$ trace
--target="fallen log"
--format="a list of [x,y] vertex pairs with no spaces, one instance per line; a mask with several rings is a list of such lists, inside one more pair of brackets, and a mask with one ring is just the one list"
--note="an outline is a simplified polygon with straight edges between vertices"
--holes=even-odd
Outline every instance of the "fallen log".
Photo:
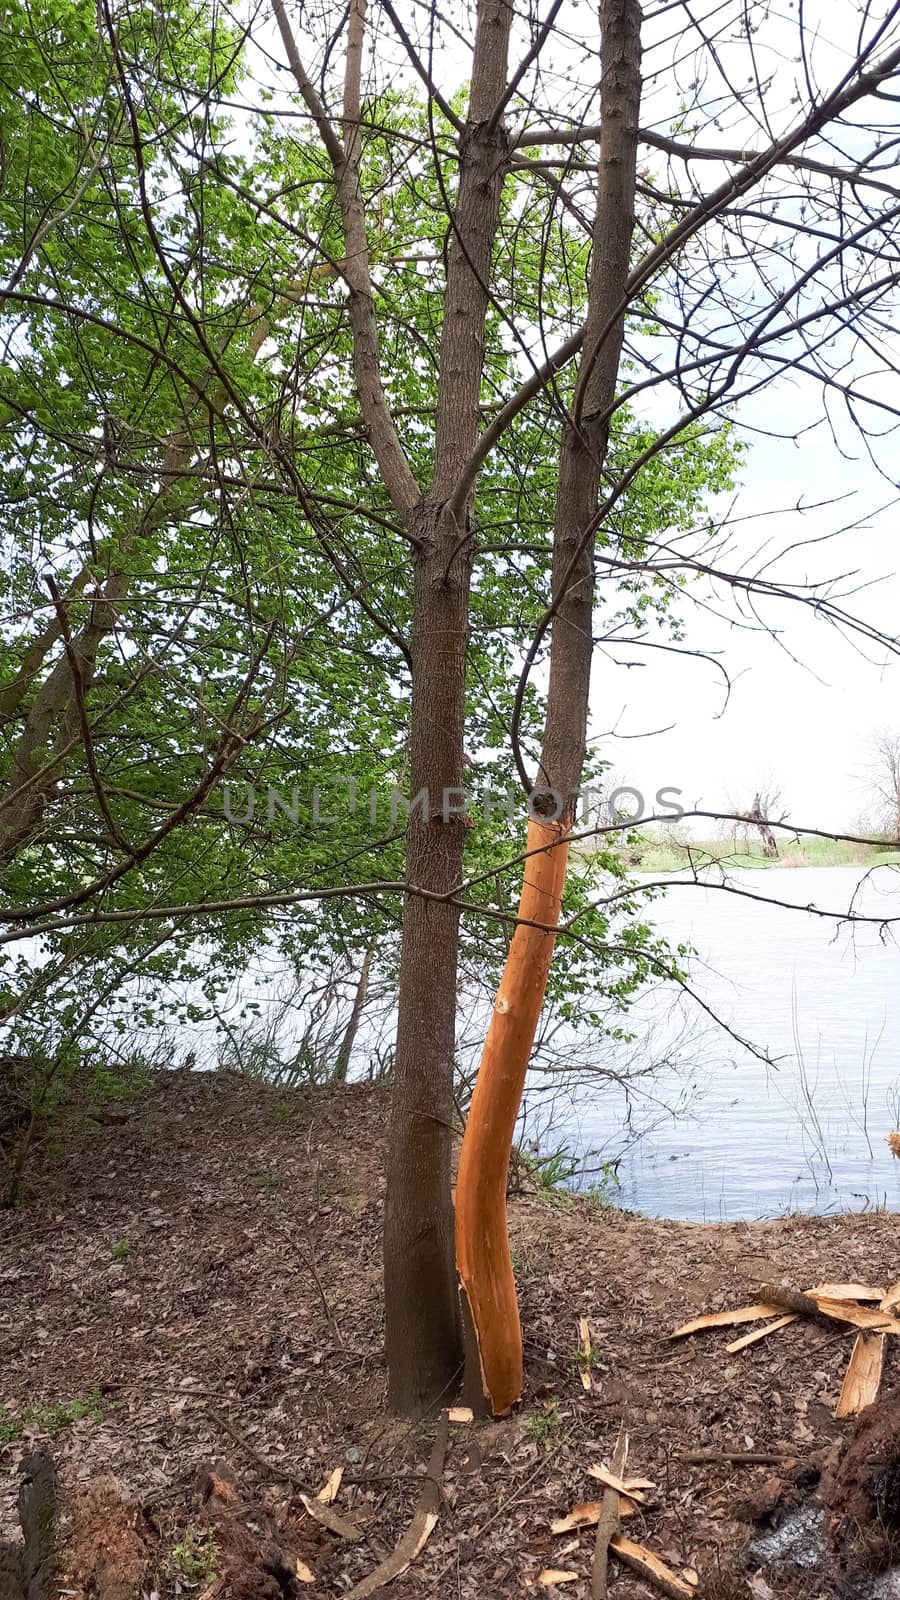
[[21,1477],[18,1499],[19,1520],[23,1537],[21,1546],[8,1546],[0,1549],[0,1600],[56,1600],[57,1585],[55,1580],[57,1505],[54,1469],[51,1457],[43,1452],[27,1455],[18,1466]]

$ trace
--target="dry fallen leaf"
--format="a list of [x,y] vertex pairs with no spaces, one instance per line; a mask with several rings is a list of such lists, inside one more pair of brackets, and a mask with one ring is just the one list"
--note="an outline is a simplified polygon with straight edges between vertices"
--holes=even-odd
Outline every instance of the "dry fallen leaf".
[[315,1575],[309,1567],[300,1558],[296,1558],[295,1563],[295,1575],[299,1582],[309,1584],[313,1584],[317,1581]]

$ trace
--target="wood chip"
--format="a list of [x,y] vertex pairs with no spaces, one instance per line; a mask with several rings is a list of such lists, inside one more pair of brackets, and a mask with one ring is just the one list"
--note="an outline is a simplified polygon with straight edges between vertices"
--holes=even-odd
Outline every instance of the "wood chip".
[[299,1558],[295,1558],[295,1575],[298,1581],[307,1584],[315,1584],[317,1580],[315,1575],[308,1565]]
[[592,1357],[592,1346],[589,1325],[586,1317],[580,1317],[578,1323],[581,1352],[584,1362],[579,1368],[582,1385],[586,1392],[592,1392],[592,1378],[590,1368]]
[[471,1407],[463,1406],[456,1406],[449,1409],[448,1416],[450,1424],[471,1424],[474,1420],[474,1412]]
[[693,1600],[694,1592],[692,1585],[680,1577],[650,1550],[629,1540],[624,1535],[618,1534],[611,1539],[611,1548],[620,1559],[646,1581],[653,1584],[672,1600]]
[[587,1469],[588,1475],[608,1488],[615,1490],[621,1495],[641,1504],[645,1502],[646,1496],[641,1492],[641,1488],[652,1489],[657,1485],[645,1479],[624,1480],[614,1472],[604,1466],[592,1466]]
[[567,1584],[578,1580],[579,1573],[561,1569],[543,1569],[537,1576],[537,1582],[546,1587]]
[[735,1310],[711,1313],[696,1317],[675,1330],[670,1337],[674,1340],[706,1329],[739,1325],[743,1323],[775,1317],[782,1308],[778,1305],[755,1303]]
[[334,1503],[340,1488],[344,1472],[343,1466],[338,1466],[333,1470],[325,1484],[316,1496],[316,1500],[321,1504],[330,1505]]
[[890,1311],[896,1308],[900,1307],[900,1282],[897,1282],[889,1289],[881,1300],[879,1308],[883,1311]]
[[[574,1505],[568,1515],[554,1520],[551,1524],[551,1532],[555,1534],[564,1534],[582,1527],[596,1526],[599,1522],[603,1507],[603,1501],[589,1501]],[[618,1509],[620,1519],[632,1516],[636,1513],[638,1508],[634,1500],[620,1495]]]
[[695,1587],[699,1584],[700,1578],[699,1573],[693,1568],[687,1567],[682,1569],[681,1576],[691,1587]]
[[857,1283],[823,1283],[804,1291],[809,1295],[815,1297],[824,1297],[832,1300],[878,1302],[884,1298],[885,1290]]
[[856,1415],[874,1402],[877,1397],[882,1375],[885,1349],[885,1333],[861,1333],[857,1336],[845,1376],[839,1400],[834,1415],[838,1418]]
[[797,1313],[789,1313],[773,1322],[742,1336],[726,1346],[726,1352],[733,1354],[745,1349],[799,1319]]
[[299,1497],[308,1514],[321,1525],[347,1542],[359,1542],[363,1537],[362,1531],[357,1525],[335,1511],[329,1504],[318,1499],[313,1499],[301,1492]]

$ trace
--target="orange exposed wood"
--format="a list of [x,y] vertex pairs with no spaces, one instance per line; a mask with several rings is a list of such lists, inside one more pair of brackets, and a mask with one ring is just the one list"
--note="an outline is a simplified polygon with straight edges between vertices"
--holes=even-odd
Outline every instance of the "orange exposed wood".
[[557,926],[570,846],[564,825],[535,817],[529,821],[526,860],[518,923],[514,932],[488,1030],[461,1150],[456,1191],[456,1248],[458,1269],[478,1349],[484,1394],[495,1416],[505,1413],[521,1395],[523,1370],[520,1321],[507,1234],[506,1185],[512,1140],[555,943],[555,933],[524,925],[528,922]]

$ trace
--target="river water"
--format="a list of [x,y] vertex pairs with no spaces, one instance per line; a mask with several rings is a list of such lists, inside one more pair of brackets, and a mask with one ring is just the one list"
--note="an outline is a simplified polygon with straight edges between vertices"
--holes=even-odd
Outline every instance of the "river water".
[[[552,1135],[581,1153],[600,1151],[600,1159],[618,1158],[618,1185],[608,1187],[611,1199],[649,1215],[701,1220],[773,1217],[791,1210],[825,1212],[881,1206],[900,1211],[900,1165],[884,1140],[900,1123],[900,926],[844,925],[794,909],[808,906],[881,918],[900,917],[900,869],[847,867],[747,870],[729,874],[738,893],[673,880],[650,915],[659,931],[695,947],[689,973],[694,991],[733,1031],[773,1058],[770,1066],[715,1025],[693,1001],[662,985],[639,1004],[634,1021],[640,1051],[663,1053],[672,1044],[679,1062],[630,1095],[612,1083],[580,1092],[563,1125],[555,1121]],[[621,1133],[627,1106],[642,1137],[630,1142]],[[751,898],[789,902],[782,907]]]

